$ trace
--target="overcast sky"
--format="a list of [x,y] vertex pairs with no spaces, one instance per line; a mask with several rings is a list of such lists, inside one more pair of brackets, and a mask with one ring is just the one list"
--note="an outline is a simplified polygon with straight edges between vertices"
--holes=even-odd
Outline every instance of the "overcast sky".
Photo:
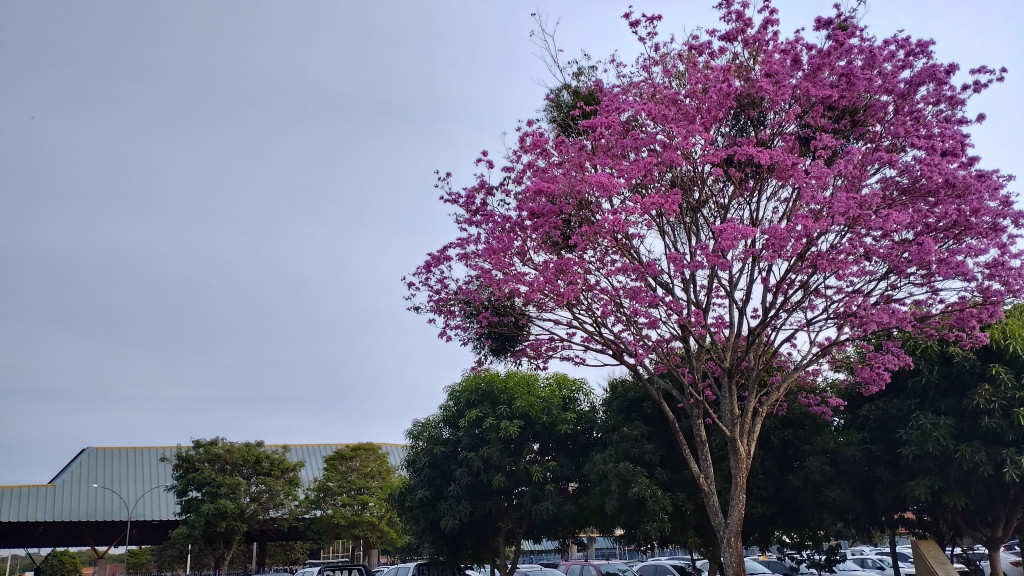
[[[620,16],[628,2],[414,1],[189,1],[139,2],[0,0],[0,485],[45,483],[85,446],[175,445],[213,436],[272,443],[401,442],[412,419],[429,415],[472,359],[466,350],[439,341],[423,319],[406,311],[400,278],[455,232],[434,188],[433,170],[452,171],[459,182],[468,183],[479,149],[499,151],[518,120],[536,116],[548,77],[529,40],[533,11],[561,19],[558,40],[567,52],[635,54],[635,46]],[[879,37],[903,28],[915,36],[935,38],[941,60],[1009,67],[1008,79],[971,103],[971,113],[985,111],[990,119],[974,135],[984,165],[1024,176],[1021,148],[1024,83],[1024,4],[1018,0],[874,0],[864,20]],[[710,0],[634,1],[639,11],[664,13],[664,30],[677,32],[716,24]],[[832,0],[779,1],[785,31],[809,24],[814,13],[827,11]],[[600,388],[608,373],[573,370]]]

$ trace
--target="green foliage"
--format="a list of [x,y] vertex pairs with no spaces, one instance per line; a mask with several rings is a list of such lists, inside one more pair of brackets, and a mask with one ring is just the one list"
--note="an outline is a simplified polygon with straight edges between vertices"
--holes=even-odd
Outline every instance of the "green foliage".
[[151,549],[147,546],[142,548],[134,548],[127,551],[126,556],[126,571],[129,573],[151,573],[154,566]]
[[394,509],[389,500],[401,483],[401,478],[378,445],[369,443],[346,445],[325,458],[323,474],[312,486],[307,497],[307,504],[314,517],[314,524],[320,534],[329,539],[368,540],[375,549],[383,544],[400,545],[404,539],[402,526]]
[[269,542],[267,545],[267,566],[275,567],[286,566],[300,566],[309,558],[315,547],[314,542],[303,541],[298,542]]
[[588,88],[577,83],[564,83],[550,90],[543,111],[547,122],[560,135],[570,139],[582,137],[586,132],[580,125],[583,121],[596,116],[596,109],[599,104],[598,96],[592,88]]
[[80,576],[82,569],[81,564],[77,556],[69,550],[53,550],[42,561],[39,566],[39,576]]
[[[623,528],[622,541],[643,549],[678,547],[693,549],[710,558],[718,557],[720,549],[694,479],[680,456],[678,443],[663,423],[665,417],[654,400],[631,378],[612,379],[602,399],[598,446],[587,466],[594,489],[592,501],[597,524],[605,533],[614,528]],[[768,546],[782,543],[788,549],[823,553],[829,541],[838,536],[835,529],[855,523],[848,495],[853,486],[844,481],[859,464],[846,455],[845,442],[831,422],[811,413],[797,400],[795,391],[788,397],[785,413],[765,422],[751,468],[743,540],[748,545]],[[708,440],[718,474],[727,476],[729,468],[723,437],[714,433]],[[692,429],[685,413],[680,408],[675,415],[684,431]]]
[[[185,531],[174,531],[168,539],[159,545],[152,547],[151,556],[153,563],[158,571],[166,573],[175,572],[185,572],[186,560],[190,552],[189,548],[188,535]],[[204,567],[212,567],[212,558],[204,558],[203,547],[196,545],[191,548],[192,560],[192,568],[197,569]]]
[[[711,554],[711,534],[708,530],[705,514],[693,477],[678,454],[679,449],[666,426],[660,424],[665,417],[643,389],[630,378],[611,379],[600,403],[599,437],[598,444],[587,464],[587,471],[594,489],[591,500],[593,523],[605,534],[616,528],[623,528],[622,542],[646,550],[676,546],[691,546],[707,555]],[[703,526],[696,525],[704,519]]]
[[214,558],[215,568],[230,566],[231,557],[247,535],[253,540],[260,534],[272,534],[286,529],[297,511],[301,483],[299,472],[304,463],[289,461],[286,448],[269,448],[262,442],[230,442],[223,438],[217,437],[209,440],[195,439],[191,447],[180,448],[173,458],[171,491],[175,494],[183,524],[175,531],[182,531],[182,541],[205,545]]
[[91,549],[79,549],[71,551],[78,558],[79,562],[82,567],[91,567],[95,565],[96,555]]
[[914,369],[897,372],[886,389],[870,400],[851,399],[851,426],[862,430],[866,444],[883,457],[897,484],[902,486],[918,520],[916,527],[943,543],[957,537],[969,537],[990,547],[1001,545],[1014,531],[1024,511],[1024,424],[1020,417],[1024,408],[1024,306],[1019,305],[1007,310],[1005,319],[986,328],[990,344],[973,351],[942,341],[928,342],[910,338],[904,339],[904,347],[914,359]]
[[523,540],[562,539],[584,527],[581,501],[588,488],[582,472],[584,459],[593,446],[596,411],[593,393],[586,382],[560,374],[482,371],[468,374],[459,382],[447,388],[447,397],[434,415],[415,421],[407,433],[410,445],[404,464],[408,479],[395,498],[413,539],[431,555],[452,560],[486,563],[514,572]]

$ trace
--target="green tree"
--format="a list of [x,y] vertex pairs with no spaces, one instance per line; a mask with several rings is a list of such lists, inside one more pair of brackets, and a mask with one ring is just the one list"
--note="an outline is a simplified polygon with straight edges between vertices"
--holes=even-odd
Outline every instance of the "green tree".
[[314,551],[316,543],[308,541],[287,541],[285,542],[269,542],[267,548],[267,566],[281,567],[302,565],[310,556],[310,553]]
[[[588,464],[600,526],[606,532],[614,528],[623,528],[623,541],[644,549],[680,546],[696,550],[708,558],[718,559],[723,552],[708,518],[696,483],[683,461],[670,431],[661,424],[660,407],[633,378],[611,379],[602,399],[598,446]],[[837,530],[859,525],[848,495],[853,487],[844,480],[860,463],[847,454],[846,441],[830,420],[810,412],[793,393],[786,398],[785,410],[765,424],[751,470],[747,520],[742,541],[763,547],[780,544],[791,550],[813,551],[823,555],[827,543],[841,535]],[[716,467],[724,474],[729,470],[723,438],[715,434],[709,438]],[[687,418],[680,408],[676,418],[685,423]]]
[[[79,560],[81,567],[91,567],[95,565],[95,561],[99,552],[98,549],[95,553],[92,549],[81,549],[72,551]],[[0,558],[0,562],[2,562],[2,558]]]
[[81,563],[76,555],[68,550],[53,550],[47,555],[39,565],[39,576],[80,576],[82,569]]
[[175,495],[182,524],[176,531],[183,531],[185,542],[204,544],[214,558],[214,569],[228,568],[233,555],[247,539],[265,541],[269,536],[282,531],[292,522],[299,502],[301,482],[299,472],[304,463],[290,461],[285,447],[269,448],[262,442],[231,442],[219,436],[212,439],[195,439],[191,447],[179,449],[173,458],[171,491]]
[[401,482],[401,478],[378,445],[369,442],[342,447],[324,459],[323,475],[311,486],[306,502],[313,515],[313,525],[321,535],[331,539],[343,539],[366,542],[370,552],[370,566],[376,566],[380,547],[384,545],[400,545],[404,537],[401,523],[389,500]]
[[408,479],[397,496],[401,513],[412,535],[434,556],[456,561],[488,563],[504,576],[515,573],[523,540],[562,539],[584,527],[581,499],[587,488],[582,466],[593,445],[596,408],[593,392],[585,381],[558,374],[541,374],[517,371],[485,371],[469,373],[446,389],[447,397],[435,414],[413,423],[407,434],[410,444],[404,464]]
[[1024,512],[1024,304],[1008,309],[1005,319],[987,327],[988,345],[971,351],[947,342],[907,339],[903,345],[913,357],[915,369],[898,372],[882,394],[859,409],[874,415],[868,440],[879,447],[896,442],[895,449],[906,469],[902,476],[907,497],[916,503],[916,510],[932,531],[946,532],[945,537],[967,537],[982,543],[989,551],[994,576],[1001,576],[998,548],[1014,534]]
[[632,378],[616,378],[609,381],[605,393],[601,398],[597,445],[587,462],[587,472],[594,489],[590,495],[592,521],[601,532],[608,533],[617,528],[623,529],[621,540],[625,543],[643,550],[681,546],[697,549],[706,557],[717,558],[716,542],[705,521],[706,517],[693,479],[679,456],[675,440],[660,423],[663,417],[659,408]]
[[[184,572],[190,553],[192,566],[198,568],[204,565],[202,549],[199,545],[189,547],[188,534],[184,531],[174,531],[169,538],[159,545],[153,547],[151,555],[156,569],[161,572]],[[212,566],[212,560],[208,563]]]
[[126,568],[126,573],[147,573],[151,572],[154,565],[152,555],[152,551],[150,547],[144,547],[140,548],[134,548],[127,551],[125,560]]

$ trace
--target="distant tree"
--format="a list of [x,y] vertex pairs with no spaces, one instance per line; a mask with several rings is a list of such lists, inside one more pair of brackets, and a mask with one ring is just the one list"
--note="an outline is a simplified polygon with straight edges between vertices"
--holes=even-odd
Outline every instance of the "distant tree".
[[868,439],[879,446],[897,445],[895,449],[905,469],[901,475],[908,498],[916,504],[916,512],[927,528],[944,532],[946,537],[969,537],[988,548],[993,576],[1002,576],[998,549],[1015,533],[1024,513],[1024,304],[1007,310],[1005,319],[985,328],[989,343],[977,350],[967,350],[952,344],[910,338],[903,344],[914,359],[914,369],[897,372],[886,389],[861,407],[851,404],[852,414],[863,413],[874,415]]
[[400,545],[405,537],[403,528],[390,499],[401,483],[401,478],[378,444],[363,443],[343,446],[325,458],[323,472],[308,490],[306,504],[312,513],[314,529],[328,538],[367,542],[371,567],[376,567],[380,546],[385,545]]
[[[911,363],[897,342],[868,351],[868,341],[901,330],[971,346],[984,342],[979,327],[1000,318],[1005,300],[1024,296],[1021,237],[1024,215],[1007,185],[1012,177],[981,167],[968,131],[985,117],[968,113],[967,100],[1003,78],[1004,71],[978,66],[962,84],[954,82],[959,66],[938,61],[931,43],[902,34],[878,39],[861,22],[860,1],[837,7],[791,35],[782,34],[778,11],[770,1],[722,0],[716,3],[722,25],[681,36],[661,36],[658,15],[623,15],[640,44],[640,56],[632,64],[614,57],[575,89],[556,88],[546,121],[526,120],[501,160],[482,152],[477,176],[464,188],[447,172],[436,183],[454,215],[458,233],[406,278],[411,309],[437,324],[439,337],[472,348],[482,361],[546,367],[551,361],[623,367],[654,397],[698,488],[722,548],[728,576],[744,576],[742,536],[748,501],[748,480],[762,430],[792,391],[823,414],[838,406],[838,400],[815,386],[819,379],[849,366],[855,384],[870,392],[884,388],[891,372]],[[722,434],[729,465],[724,472],[711,454],[712,435]]]
[[[94,552],[93,549],[80,549],[71,551],[79,560],[81,567],[91,567],[95,565],[95,561],[97,557],[97,552]],[[3,558],[0,558],[0,562],[2,562]]]
[[309,554],[314,551],[316,544],[311,541],[295,541],[289,542],[269,542],[267,548],[267,567],[274,567],[299,566],[312,556]]
[[45,557],[39,565],[39,576],[80,576],[82,569],[81,563],[76,555],[70,551],[66,550],[53,550]]
[[125,561],[126,569],[126,573],[151,573],[154,566],[151,547],[142,547],[140,548],[134,548],[127,551]]
[[183,531],[184,542],[202,543],[214,557],[214,570],[229,567],[233,556],[247,538],[252,540],[265,539],[266,535],[284,530],[292,522],[300,497],[301,480],[298,474],[304,463],[289,461],[286,448],[269,448],[262,442],[231,442],[219,436],[212,439],[196,439],[190,447],[180,448],[172,458],[172,481],[170,489],[176,497],[182,524],[176,531]]
[[185,572],[186,562],[190,553],[192,567],[199,568],[206,565],[212,566],[212,557],[208,559],[203,558],[204,548],[197,544],[189,547],[188,535],[183,531],[174,531],[169,538],[162,543],[153,547],[151,554],[152,559],[157,571],[166,573],[177,572]]
[[582,465],[593,444],[596,413],[593,393],[585,381],[558,374],[483,371],[466,374],[461,381],[446,388],[447,396],[435,414],[414,422],[406,434],[410,444],[403,466],[409,478],[396,496],[400,512],[413,537],[434,556],[453,561],[488,563],[504,576],[515,573],[524,540],[561,539],[585,527],[582,511],[582,496],[587,488]]

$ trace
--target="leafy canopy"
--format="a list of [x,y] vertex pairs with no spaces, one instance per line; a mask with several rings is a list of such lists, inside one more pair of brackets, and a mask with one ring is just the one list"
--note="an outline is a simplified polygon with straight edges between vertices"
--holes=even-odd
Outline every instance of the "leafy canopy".
[[867,442],[895,453],[895,459],[908,469],[903,477],[908,498],[915,503],[914,514],[929,527],[945,530],[947,539],[967,537],[996,552],[1015,533],[1024,511],[1024,334],[1024,304],[1009,308],[1004,319],[986,328],[989,344],[971,351],[946,343],[909,339],[905,346],[914,358],[914,369],[897,372],[888,388],[869,401],[852,402],[851,425],[861,424]]
[[313,515],[314,524],[320,533],[333,539],[368,540],[375,547],[385,544],[398,546],[404,539],[403,528],[389,500],[401,483],[401,478],[378,445],[370,443],[360,443],[342,447],[325,458],[323,473],[310,488],[307,498],[307,504]]
[[423,544],[433,555],[449,560],[489,563],[504,575],[514,573],[523,540],[560,539],[583,528],[581,497],[586,488],[582,462],[591,449],[596,415],[593,393],[586,382],[560,374],[485,371],[467,374],[461,381],[448,387],[446,398],[434,415],[415,421],[407,433],[409,449],[403,465],[409,478],[397,496],[401,512],[413,538]]
[[176,531],[181,531],[188,542],[205,544],[215,559],[216,567],[229,566],[231,557],[247,535],[282,530],[290,524],[299,502],[301,482],[299,472],[304,463],[290,461],[285,447],[267,447],[263,441],[249,442],[231,442],[221,437],[209,439],[194,439],[192,446],[181,448],[173,455],[171,492],[175,495],[182,524]]
[[81,563],[76,555],[68,550],[53,550],[47,555],[39,565],[39,570],[40,576],[80,576],[82,569]]

